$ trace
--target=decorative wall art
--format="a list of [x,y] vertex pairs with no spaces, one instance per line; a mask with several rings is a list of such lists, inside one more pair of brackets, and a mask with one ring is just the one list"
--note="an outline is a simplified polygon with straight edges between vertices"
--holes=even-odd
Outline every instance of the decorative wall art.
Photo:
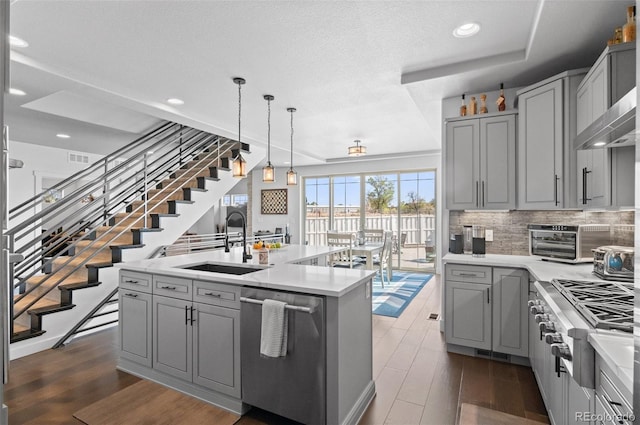
[[284,189],[263,189],[261,192],[261,214],[287,214],[288,199],[287,201],[288,193],[286,188]]

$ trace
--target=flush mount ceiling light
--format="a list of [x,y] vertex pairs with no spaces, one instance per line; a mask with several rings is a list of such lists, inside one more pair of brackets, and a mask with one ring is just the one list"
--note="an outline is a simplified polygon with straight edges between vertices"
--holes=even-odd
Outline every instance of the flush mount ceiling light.
[[361,156],[366,154],[366,147],[359,144],[362,142],[360,140],[356,140],[354,141],[355,145],[348,148],[348,155],[351,156]]
[[476,34],[480,31],[480,25],[474,22],[470,22],[461,25],[455,28],[453,32],[453,35],[458,38],[463,38],[470,37]]
[[297,185],[297,174],[293,168],[293,132],[294,134],[293,127],[293,113],[296,112],[296,108],[291,107],[286,109],[291,115],[290,126],[291,124],[291,133],[290,164],[290,168],[287,172],[287,185]]
[[57,135],[56,133],[56,137],[64,139],[69,139],[70,137],[70,135],[62,133],[58,133]]
[[233,82],[238,85],[238,144],[239,142],[238,155],[233,159],[232,168],[232,173],[233,177],[243,178],[246,177],[246,162],[240,154],[241,145],[241,86],[245,84],[246,80],[242,78],[237,77],[233,78]]
[[172,105],[183,105],[184,103],[184,101],[180,99],[176,98],[170,98],[166,100],[166,102]]
[[23,96],[27,94],[22,90],[15,88],[10,88],[10,94],[19,96]]
[[10,35],[9,37],[10,45],[14,47],[26,48],[30,45],[24,40],[20,38]]
[[274,101],[274,96],[270,95],[264,95],[263,97],[266,101],[267,99],[268,111],[267,121],[268,125],[268,150],[267,165],[263,169],[263,182],[275,182],[275,171],[270,161],[270,119],[271,111],[270,104],[273,99]]
[[606,144],[606,143],[602,141],[594,143],[594,145],[592,146],[598,147],[607,145]]

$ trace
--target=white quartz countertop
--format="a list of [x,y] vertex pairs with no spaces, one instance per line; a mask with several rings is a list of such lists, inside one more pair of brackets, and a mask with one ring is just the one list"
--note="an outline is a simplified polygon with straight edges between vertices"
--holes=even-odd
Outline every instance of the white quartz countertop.
[[[269,265],[260,265],[257,251],[253,252],[253,258],[248,260],[246,264],[242,264],[242,247],[233,247],[228,254],[221,249],[188,254],[114,264],[119,268],[132,271],[151,273],[232,284],[336,297],[340,297],[371,278],[375,271],[371,270],[326,267],[295,264],[304,261],[325,256],[340,249],[326,246],[288,245],[282,248],[271,250],[269,256]],[[242,275],[237,275],[185,269],[181,267],[202,263],[211,263],[262,268],[262,270]]]
[[589,334],[588,340],[595,350],[612,369],[625,386],[628,393],[633,393],[633,374],[634,346],[633,335],[623,335],[597,332]]
[[536,257],[511,255],[487,254],[483,257],[476,257],[466,254],[454,254],[448,253],[443,258],[443,263],[450,263],[474,265],[483,265],[497,267],[507,267],[527,269],[534,279],[540,281],[549,281],[554,278],[567,279],[594,280],[600,280],[598,277],[592,274],[593,267],[593,263],[571,264],[545,261]]

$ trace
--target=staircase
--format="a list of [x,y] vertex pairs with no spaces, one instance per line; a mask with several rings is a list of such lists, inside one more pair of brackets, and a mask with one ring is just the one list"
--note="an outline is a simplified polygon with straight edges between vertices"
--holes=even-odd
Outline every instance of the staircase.
[[[11,348],[14,357],[51,347],[87,313],[116,288],[118,283],[118,270],[112,267],[114,263],[148,258],[159,246],[171,244],[191,226],[238,182],[230,173],[231,160],[241,152],[247,161],[247,169],[253,168],[265,154],[262,150],[250,152],[248,145],[173,123],[165,123],[131,144],[50,189],[64,191],[65,195],[62,199],[34,214],[46,193],[38,195],[11,210],[9,230],[13,251],[23,255],[25,259],[13,265],[14,296],[12,309]],[[78,189],[67,193],[69,187],[85,180],[91,181]],[[42,222],[52,223],[42,230]]]

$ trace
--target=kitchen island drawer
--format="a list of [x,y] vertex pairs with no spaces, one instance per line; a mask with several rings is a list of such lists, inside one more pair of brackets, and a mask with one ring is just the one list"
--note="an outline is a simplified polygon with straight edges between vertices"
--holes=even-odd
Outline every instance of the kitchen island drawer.
[[194,283],[193,301],[213,305],[221,306],[234,309],[240,309],[240,286],[203,281],[196,281]]
[[152,293],[151,285],[152,287],[152,275],[144,273],[140,273],[131,271],[120,271],[119,283],[119,287],[125,289],[129,289],[146,293]]
[[191,301],[192,299],[192,288],[193,284],[192,280],[170,276],[153,275],[153,294],[171,297]]
[[470,283],[492,284],[492,267],[456,264],[446,264],[445,269],[445,279],[447,280]]

